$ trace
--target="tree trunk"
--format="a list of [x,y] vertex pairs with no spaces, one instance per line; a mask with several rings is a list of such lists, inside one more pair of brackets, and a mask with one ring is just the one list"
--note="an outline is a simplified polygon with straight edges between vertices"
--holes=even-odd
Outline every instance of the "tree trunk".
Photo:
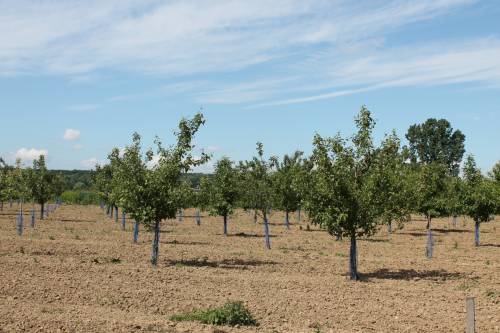
[[135,221],[134,225],[133,238],[133,242],[136,243],[138,242],[139,226],[139,222],[137,221]]
[[392,222],[390,221],[389,220],[388,224],[387,228],[388,226],[388,232],[389,234],[392,233]]
[[430,215],[428,216],[427,217],[428,235],[427,239],[426,254],[427,258],[432,258],[433,254],[433,247],[434,243],[432,234],[431,225],[431,219]]
[[158,261],[159,247],[160,227],[160,221],[156,221],[155,223],[154,232],[154,236],[153,240],[152,249],[151,263],[153,266],[157,266]]
[[31,228],[34,228],[35,226],[35,211],[34,207],[31,211]]
[[43,220],[44,218],[44,213],[45,205],[46,204],[42,203],[40,205],[40,219]]
[[11,209],[12,205],[12,199],[9,199],[9,206]]
[[4,205],[3,201],[4,200],[0,201],[0,211],[3,211],[3,207]]
[[289,213],[287,210],[285,213],[285,224],[287,229],[290,229],[289,218]]
[[227,236],[227,214],[223,215],[223,222],[224,224],[223,229],[224,227],[223,231],[225,236]]
[[19,211],[17,218],[17,234],[20,236],[22,236],[23,230],[23,219],[21,214]]
[[264,222],[265,240],[265,244],[267,249],[271,249],[270,240],[269,230],[269,226],[266,213],[265,210],[263,214],[264,216]]
[[122,230],[125,230],[126,224],[126,216],[125,212],[122,211],[122,226],[121,224]]
[[256,225],[257,221],[257,210],[254,210],[254,222]]
[[119,207],[115,206],[115,222],[118,222],[118,208]]
[[452,224],[455,229],[457,225],[457,215],[454,215],[452,219]]
[[106,214],[109,218],[110,216],[110,206],[108,205],[106,205]]
[[480,223],[476,221],[475,224],[475,245],[476,247],[480,245]]
[[114,210],[114,205],[111,205],[110,208],[110,217],[112,220],[113,216]]
[[359,278],[357,270],[357,251],[356,234],[352,232],[350,239],[350,250],[349,267],[349,271],[350,279],[353,280],[358,280]]
[[300,224],[301,220],[301,210],[299,207],[298,212],[298,221]]
[[200,212],[198,209],[196,212],[196,218],[195,216],[196,223],[199,227],[201,225],[201,221]]

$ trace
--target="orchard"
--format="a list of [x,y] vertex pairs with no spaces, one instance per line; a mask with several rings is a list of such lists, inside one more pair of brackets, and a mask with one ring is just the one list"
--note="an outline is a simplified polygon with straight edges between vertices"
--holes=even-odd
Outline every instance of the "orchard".
[[[241,331],[320,332],[343,326],[346,330],[360,330],[371,325],[378,331],[400,331],[404,325],[410,331],[462,331],[462,297],[473,292],[483,304],[477,319],[484,332],[499,328],[500,292],[498,288],[500,185],[500,161],[490,170],[479,170],[472,154],[465,155],[465,135],[443,119],[431,119],[409,127],[404,141],[393,131],[377,142],[373,134],[377,125],[373,114],[364,105],[354,120],[356,131],[351,135],[317,133],[312,139],[312,153],[308,156],[299,150],[281,157],[268,154],[264,144],[257,141],[255,156],[237,162],[226,156],[214,162],[210,153],[197,154],[197,134],[209,125],[201,113],[178,123],[173,144],[164,144],[158,136],[150,146],[135,132],[129,145],[109,151],[107,162],[94,168],[88,190],[82,191],[68,190],[68,177],[48,169],[43,154],[29,166],[18,160],[13,166],[0,159],[0,204],[2,292],[14,310],[2,309],[0,325],[8,330],[34,330],[37,325],[49,325],[62,312],[61,327],[78,331],[139,330],[208,331],[207,324],[224,326],[223,331]],[[212,161],[213,172],[193,179],[192,169]],[[106,323],[96,324],[84,320],[98,309],[105,312]],[[89,305],[72,317],[70,304]],[[23,323],[21,310],[29,310],[33,317]],[[394,319],[387,322],[374,320],[382,314]],[[29,302],[20,302],[16,295],[29,296]]]

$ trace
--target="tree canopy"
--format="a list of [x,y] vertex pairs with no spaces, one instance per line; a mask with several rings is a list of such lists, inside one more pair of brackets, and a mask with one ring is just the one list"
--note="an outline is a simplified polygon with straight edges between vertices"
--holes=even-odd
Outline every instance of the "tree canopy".
[[460,130],[453,130],[450,123],[444,119],[439,119],[429,118],[424,123],[411,125],[408,130],[406,136],[409,143],[411,158],[414,162],[418,162],[423,164],[440,163],[446,166],[449,173],[453,175],[458,175],[461,161],[465,150],[464,146],[465,136]]

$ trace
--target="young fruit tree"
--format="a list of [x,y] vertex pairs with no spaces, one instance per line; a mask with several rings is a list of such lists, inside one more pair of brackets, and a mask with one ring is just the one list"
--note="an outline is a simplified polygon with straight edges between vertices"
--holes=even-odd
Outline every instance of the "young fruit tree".
[[[386,145],[396,145],[388,140],[383,142],[378,149],[374,148],[372,133],[375,123],[369,110],[363,105],[355,121],[358,131],[352,138],[352,144],[338,135],[331,138],[324,138],[316,134],[313,141],[314,149],[311,158],[314,165],[311,171],[311,189],[304,201],[308,216],[312,223],[319,225],[327,230],[329,234],[336,236],[344,236],[350,238],[349,275],[351,280],[358,280],[357,253],[357,238],[363,236],[370,236],[377,230],[377,226],[383,216],[384,210],[379,205],[379,198],[387,196],[387,187],[379,182],[386,177],[384,163],[390,163],[384,160],[391,158],[391,154],[382,155],[384,151],[391,150]],[[406,210],[405,206],[398,207],[398,201],[394,201],[391,210],[394,214],[403,215]]]
[[8,199],[7,192],[8,194],[8,189],[7,176],[9,168],[2,158],[0,156],[0,211],[3,211],[4,203],[4,201]]
[[116,178],[118,203],[131,217],[145,226],[147,230],[152,230],[154,234],[152,246],[151,264],[156,266],[158,261],[160,226],[162,220],[175,218],[183,197],[182,190],[181,175],[189,171],[191,167],[203,164],[210,158],[203,152],[199,158],[193,157],[192,152],[194,145],[192,141],[200,126],[204,124],[203,114],[197,114],[191,119],[182,119],[176,132],[177,144],[166,149],[158,138],[155,139],[156,150],[148,149],[143,157],[141,150],[141,138],[136,132],[133,136],[133,144],[125,148],[123,156],[119,156],[117,148],[110,154],[109,158],[116,161],[116,171],[112,175]]
[[55,175],[49,172],[46,166],[45,159],[45,155],[40,155],[39,158],[33,161],[33,166],[31,175],[29,183],[30,190],[34,201],[40,205],[40,219],[43,220],[44,214],[45,204],[50,200],[53,195],[54,191],[55,179]]
[[372,181],[375,182],[376,188],[384,194],[383,196],[374,196],[381,213],[380,218],[383,223],[387,225],[388,232],[392,233],[393,222],[396,222],[398,229],[402,228],[403,224],[411,219],[411,211],[414,194],[411,181],[410,166],[406,162],[408,155],[407,150],[400,147],[400,141],[394,131],[391,135],[386,136],[380,147],[374,153],[374,166],[375,170]]
[[477,167],[474,159],[472,155],[468,155],[464,164],[463,170],[463,174],[465,186],[464,193],[464,210],[465,214],[472,218],[475,223],[475,246],[480,246],[480,236],[479,231],[481,223],[487,222],[493,219],[498,207],[500,193],[498,193],[498,189],[495,185],[492,180],[485,178]]
[[464,214],[464,182],[460,177],[452,176],[447,178],[446,186],[447,196],[446,205],[447,215],[452,216],[452,223],[453,227],[456,227],[457,219],[458,216]]
[[413,210],[426,217],[427,225],[427,239],[426,254],[427,258],[432,258],[433,254],[433,247],[434,243],[433,239],[431,222],[433,218],[447,215],[447,168],[443,164],[437,163],[429,163],[431,164],[417,165],[414,166],[414,179],[415,197]]
[[285,154],[281,163],[277,159],[273,162],[276,167],[276,171],[272,176],[273,188],[275,192],[276,208],[285,211],[285,225],[287,229],[290,229],[289,216],[290,212],[294,212],[300,210],[301,199],[300,192],[296,185],[299,180],[303,166],[302,152],[297,151],[291,156]]
[[95,171],[93,173],[93,184],[96,191],[106,206],[106,212],[108,216],[112,217],[113,212],[114,208],[114,202],[112,196],[113,184],[112,186],[113,178],[113,170],[111,164],[107,164],[102,166],[96,165]]
[[227,237],[228,231],[227,226],[228,216],[232,214],[239,196],[238,181],[238,175],[237,170],[233,167],[233,163],[228,157],[223,157],[221,160],[217,161],[214,172],[212,177],[208,178],[202,178],[200,189],[202,197],[206,198],[206,206],[211,216],[221,216],[223,219],[223,232]]
[[23,229],[24,214],[23,209],[24,200],[30,197],[29,178],[29,170],[22,168],[22,164],[20,159],[17,159],[14,168],[9,171],[7,175],[7,187],[9,188],[9,192],[10,198],[17,198],[20,204],[19,209],[19,213],[17,219],[17,231],[19,235],[22,235]]
[[263,144],[258,142],[256,147],[258,156],[249,161],[241,162],[239,166],[240,172],[240,188],[245,189],[242,195],[243,207],[254,209],[255,213],[259,212],[262,216],[264,225],[265,245],[267,249],[271,249],[269,229],[268,214],[275,200],[274,195],[271,173],[276,158],[272,158],[268,161],[263,160]]

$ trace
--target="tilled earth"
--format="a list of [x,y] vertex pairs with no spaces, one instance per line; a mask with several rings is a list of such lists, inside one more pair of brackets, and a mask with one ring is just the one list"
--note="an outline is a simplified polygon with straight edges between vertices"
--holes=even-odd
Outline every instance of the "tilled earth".
[[[500,332],[500,219],[481,225],[481,247],[473,247],[473,223],[460,217],[456,228],[448,218],[433,221],[435,241],[434,259],[426,259],[424,250],[426,241],[425,222],[420,217],[389,235],[384,226],[375,237],[358,241],[361,282],[347,281],[349,241],[337,241],[322,230],[292,218],[291,230],[284,229],[282,212],[271,215],[271,250],[265,250],[262,224],[253,224],[253,215],[240,211],[229,220],[229,236],[222,235],[222,222],[220,218],[203,216],[201,226],[195,225],[193,210],[188,210],[183,222],[168,220],[162,224],[159,265],[154,269],[149,263],[152,235],[141,228],[139,244],[132,244],[132,225],[128,219],[125,232],[96,206],[62,206],[45,221],[37,221],[34,229],[30,228],[27,215],[23,236],[16,235],[15,214],[17,204],[10,208],[7,204],[0,216],[0,332],[336,332],[463,332],[465,328],[465,297],[476,296],[476,327],[478,332]],[[196,309],[223,305],[228,300],[242,300],[259,322],[258,327],[216,327],[197,323],[169,321],[169,316]]]

